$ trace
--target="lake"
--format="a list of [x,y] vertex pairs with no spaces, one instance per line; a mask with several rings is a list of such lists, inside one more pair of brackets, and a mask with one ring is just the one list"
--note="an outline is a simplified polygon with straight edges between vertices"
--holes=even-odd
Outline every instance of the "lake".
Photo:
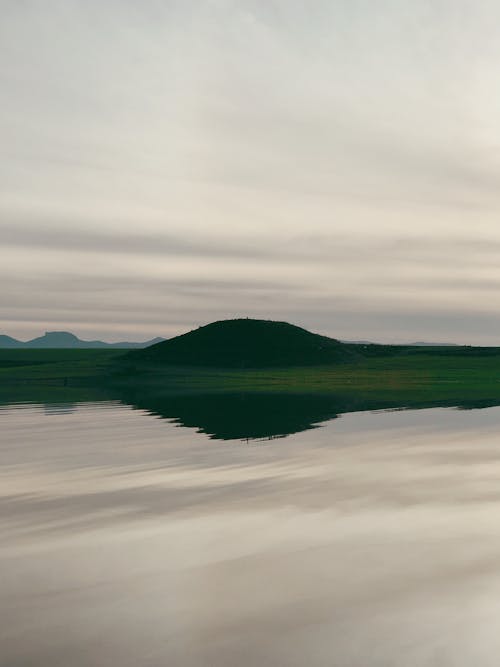
[[202,667],[330,667],[497,666],[500,647],[500,407],[477,410],[443,409],[342,414],[337,419],[330,406],[283,401],[261,425],[259,404],[212,402],[208,399],[156,409],[116,401],[53,405],[20,404],[0,407],[1,444],[0,653],[1,667],[158,667],[163,666]]

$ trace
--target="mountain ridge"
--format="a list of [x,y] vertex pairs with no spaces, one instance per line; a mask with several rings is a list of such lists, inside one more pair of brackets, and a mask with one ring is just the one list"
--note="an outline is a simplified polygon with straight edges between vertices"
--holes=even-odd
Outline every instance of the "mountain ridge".
[[22,341],[4,334],[0,334],[0,349],[66,349],[95,349],[108,348],[139,349],[161,342],[166,339],[159,337],[143,342],[125,342],[109,343],[98,340],[87,341],[81,339],[71,332],[65,331],[48,331],[43,335],[27,341]]

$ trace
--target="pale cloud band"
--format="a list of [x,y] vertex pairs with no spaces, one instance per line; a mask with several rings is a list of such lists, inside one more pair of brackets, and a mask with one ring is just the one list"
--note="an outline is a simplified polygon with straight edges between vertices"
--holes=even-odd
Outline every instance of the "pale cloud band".
[[50,3],[4,1],[2,5],[0,77],[0,137],[3,158],[0,167],[0,278],[4,286],[0,309],[4,332],[24,338],[49,328],[67,328],[88,336],[115,339],[173,334],[220,317],[249,316],[285,318],[334,336],[394,341],[422,339],[491,344],[499,343],[495,292],[499,289],[500,229],[500,94],[496,84],[500,53],[496,30],[500,17],[498,3],[390,1],[160,2],[56,0]]

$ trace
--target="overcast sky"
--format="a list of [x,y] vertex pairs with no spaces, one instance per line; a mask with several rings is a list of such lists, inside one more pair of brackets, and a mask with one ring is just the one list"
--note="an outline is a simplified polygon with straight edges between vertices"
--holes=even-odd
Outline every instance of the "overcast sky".
[[393,341],[432,340],[500,345],[500,4],[495,0],[105,0],[0,0],[0,241],[0,332],[26,339],[46,330],[66,329],[86,338],[143,340],[157,335],[170,336],[216,319],[243,316],[283,319],[335,337]]

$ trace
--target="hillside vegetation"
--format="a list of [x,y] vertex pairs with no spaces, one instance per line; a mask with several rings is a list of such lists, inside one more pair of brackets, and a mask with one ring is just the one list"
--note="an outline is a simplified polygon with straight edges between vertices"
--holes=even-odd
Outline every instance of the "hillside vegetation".
[[235,319],[215,322],[145,349],[128,353],[128,359],[156,362],[163,364],[233,368],[251,368],[305,366],[354,361],[358,356],[352,347],[331,338],[312,333],[300,327],[283,322],[249,319]]

